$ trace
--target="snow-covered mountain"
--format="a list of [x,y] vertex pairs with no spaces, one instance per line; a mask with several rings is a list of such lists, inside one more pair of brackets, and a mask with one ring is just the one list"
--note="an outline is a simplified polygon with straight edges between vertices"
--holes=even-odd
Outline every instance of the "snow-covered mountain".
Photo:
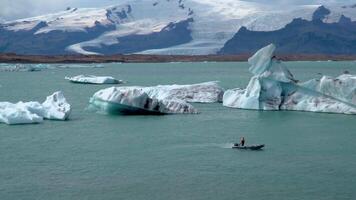
[[[335,55],[339,54],[344,55],[352,55],[356,54],[356,21],[352,21],[352,19],[343,15],[339,16],[330,16],[331,11],[323,6],[320,6],[313,14],[312,20],[309,21],[298,18],[287,24],[284,28],[272,31],[257,31],[249,30],[244,27],[239,29],[239,30],[231,39],[226,42],[224,46],[219,52],[219,54],[240,54],[251,53],[271,43],[275,44],[279,47],[276,53],[291,54],[331,54]],[[337,22],[333,22],[335,18],[339,18]]]
[[[13,52],[23,54],[70,54],[74,53],[85,54],[106,54],[129,53],[162,54],[213,54],[218,52],[224,45],[243,26],[252,31],[274,31],[282,28],[297,18],[312,20],[313,15],[320,5],[291,6],[275,6],[235,0],[127,0],[119,5],[102,8],[75,8],[60,12],[36,17],[0,23],[0,52]],[[342,15],[356,21],[356,6],[329,6],[330,12],[323,21],[327,23],[337,22]]]

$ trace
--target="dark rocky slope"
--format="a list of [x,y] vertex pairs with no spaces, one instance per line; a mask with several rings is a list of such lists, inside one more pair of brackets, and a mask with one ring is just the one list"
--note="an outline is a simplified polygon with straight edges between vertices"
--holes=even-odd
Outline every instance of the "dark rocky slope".
[[321,5],[315,12],[312,20],[295,19],[283,28],[279,30],[267,32],[247,30],[247,28],[243,27],[235,34],[233,38],[228,41],[220,51],[219,54],[232,54],[251,53],[271,43],[277,44],[278,48],[277,53],[288,54],[318,54],[347,55],[356,54],[356,22],[352,22],[350,18],[343,16],[340,19],[337,23],[325,23],[322,21],[326,15],[328,15],[330,11]]

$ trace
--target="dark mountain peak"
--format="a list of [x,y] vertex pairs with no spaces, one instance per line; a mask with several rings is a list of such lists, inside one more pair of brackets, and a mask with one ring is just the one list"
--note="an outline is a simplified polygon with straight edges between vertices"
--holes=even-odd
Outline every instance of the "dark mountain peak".
[[325,8],[324,6],[320,6],[318,9],[317,8],[313,14],[312,20],[315,21],[322,21],[325,17],[331,13],[329,9]]
[[243,26],[240,26],[242,27],[238,30],[238,34],[239,33],[247,32],[248,31],[247,27]]
[[34,32],[38,30],[47,26],[48,26],[47,22],[43,21],[40,22],[32,29]]
[[342,24],[348,24],[352,23],[352,22],[351,18],[349,18],[343,15],[342,14],[339,20],[339,23]]
[[293,19],[291,23],[288,24],[284,27],[289,28],[294,27],[298,27],[308,22],[307,20],[300,18],[296,18],[294,19]]
[[299,18],[294,19],[292,22],[281,29],[272,31],[249,31],[243,26],[230,40],[226,42],[223,48],[218,52],[221,54],[241,54],[254,52],[262,47],[272,43],[280,46],[278,53],[293,54],[355,54],[356,50],[354,47],[356,44],[356,23],[346,16],[341,16],[338,23],[325,23],[321,20],[329,11],[323,8],[319,8],[314,15],[314,20],[310,21]]

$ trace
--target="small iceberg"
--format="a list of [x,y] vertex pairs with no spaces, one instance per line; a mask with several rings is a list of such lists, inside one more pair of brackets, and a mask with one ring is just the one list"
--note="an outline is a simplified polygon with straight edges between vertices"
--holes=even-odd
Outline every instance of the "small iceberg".
[[251,79],[246,89],[239,88],[225,91],[223,98],[223,105],[227,107],[246,109],[263,110],[288,110],[347,114],[356,114],[356,75],[344,74],[336,78],[324,76],[319,79],[313,79],[300,84],[291,73],[273,54],[276,48],[275,45],[271,44],[261,49],[253,56],[249,60],[250,67],[249,71],[254,75]]
[[133,88],[128,88],[113,87],[105,89],[96,92],[90,100],[90,103],[92,108],[106,112],[110,114],[117,114],[140,115],[148,115],[171,114],[194,114],[198,112],[193,106],[186,102],[178,99],[172,100],[151,98],[146,92],[141,89]]
[[79,76],[69,77],[65,77],[65,79],[70,81],[74,83],[91,84],[121,84],[125,82],[121,80],[118,80],[110,76],[99,76],[87,75],[89,76],[83,75],[77,75]]
[[71,112],[71,107],[66,100],[62,92],[58,91],[51,95],[46,98],[46,99],[42,104],[38,102],[17,102],[19,103],[0,102],[0,122],[5,123],[10,125],[17,124],[26,124],[41,123],[44,119],[55,120],[67,120]]

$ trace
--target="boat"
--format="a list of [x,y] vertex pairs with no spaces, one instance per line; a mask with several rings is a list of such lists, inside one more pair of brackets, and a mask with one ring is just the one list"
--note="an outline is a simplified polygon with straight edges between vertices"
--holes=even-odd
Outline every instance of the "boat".
[[240,144],[236,143],[231,147],[235,149],[250,150],[260,150],[266,145],[262,144],[254,145],[249,145],[241,146]]

